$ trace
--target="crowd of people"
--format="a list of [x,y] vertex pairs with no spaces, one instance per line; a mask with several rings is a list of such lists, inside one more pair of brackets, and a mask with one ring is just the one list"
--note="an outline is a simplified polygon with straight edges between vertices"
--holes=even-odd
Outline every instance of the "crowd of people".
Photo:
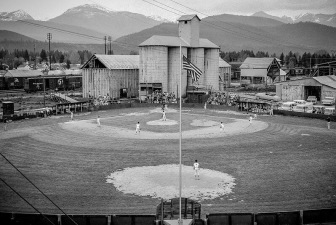
[[206,104],[219,105],[224,105],[224,104],[229,106],[233,106],[237,105],[238,99],[239,101],[239,96],[233,93],[221,92],[213,92],[211,94],[206,102],[208,103]]
[[177,101],[176,96],[174,92],[170,93],[166,92],[162,92],[158,90],[155,90],[152,94],[147,97],[146,102],[153,103],[177,103]]

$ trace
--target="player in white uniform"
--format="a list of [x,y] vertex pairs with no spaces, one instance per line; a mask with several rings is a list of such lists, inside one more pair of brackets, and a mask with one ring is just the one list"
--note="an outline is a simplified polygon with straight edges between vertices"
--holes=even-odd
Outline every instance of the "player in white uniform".
[[224,131],[224,125],[221,121],[220,127],[220,131]]
[[163,121],[166,121],[166,114],[164,110],[163,111],[163,115],[162,118],[163,116]]
[[71,110],[70,114],[71,112],[71,121],[73,121],[73,112]]
[[98,114],[97,119],[97,124],[99,128],[101,124],[100,123],[100,116]]
[[196,159],[195,162],[193,165],[193,166],[195,173],[195,179],[198,179],[199,181],[199,173],[200,167],[198,162],[197,161]]
[[136,125],[136,134],[139,133],[140,135],[140,125],[139,121]]
[[249,123],[252,124],[252,119],[253,119],[251,114],[249,118]]

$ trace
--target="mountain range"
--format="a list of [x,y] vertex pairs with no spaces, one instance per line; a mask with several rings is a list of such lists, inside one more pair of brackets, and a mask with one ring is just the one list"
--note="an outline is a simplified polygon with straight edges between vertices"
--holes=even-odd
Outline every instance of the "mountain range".
[[[117,12],[103,8],[98,5],[82,5],[68,10],[61,15],[47,21],[34,20],[21,10],[11,14],[0,13],[0,30],[12,31],[40,41],[45,42],[47,33],[52,33],[52,43],[58,42],[57,47],[67,50],[69,44],[62,45],[61,42],[66,43],[78,44],[82,48],[86,45],[94,53],[103,53],[104,45],[104,36],[112,36],[113,41],[112,46],[115,54],[128,54],[132,51],[138,51],[138,45],[145,40],[153,35],[177,36],[178,28],[176,23],[168,23],[160,18],[152,18],[139,14],[127,12]],[[336,32],[334,15],[317,14],[313,17],[307,14],[296,18],[295,21],[305,21],[314,18],[315,22],[294,22],[293,18],[272,16],[263,12],[259,12],[249,16],[241,16],[225,14],[207,17],[202,19],[200,27],[200,37],[209,39],[220,47],[224,51],[238,51],[245,49],[257,51],[280,52],[292,51],[296,52],[311,52],[322,49],[329,51],[336,51]],[[328,23],[328,25],[320,25],[317,21]],[[6,39],[10,40],[10,34],[6,34]],[[4,47],[3,43],[0,47]]]
[[250,16],[259,17],[268,18],[276,20],[285,23],[292,23],[307,22],[311,22],[329,26],[336,27],[336,13],[334,14],[317,14],[307,13],[296,16],[293,18],[286,16],[279,17],[270,15],[262,11],[259,11]]

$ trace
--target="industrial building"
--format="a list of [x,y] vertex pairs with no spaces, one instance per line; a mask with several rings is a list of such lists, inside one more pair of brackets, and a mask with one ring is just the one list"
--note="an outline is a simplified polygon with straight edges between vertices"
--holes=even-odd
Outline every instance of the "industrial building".
[[[182,78],[182,91],[181,96],[186,97],[188,86],[204,86],[210,90],[219,90],[219,47],[207,39],[199,38],[199,28],[200,18],[196,15],[184,15],[178,19],[178,25],[179,37],[154,35],[139,45],[139,75],[140,95],[151,94],[154,90],[158,90],[164,92],[179,94],[180,73]],[[180,45],[183,56],[184,55],[195,65],[201,70],[203,74],[197,82],[193,82],[192,78],[187,76],[187,70],[181,70],[181,66]]]
[[108,96],[114,99],[137,97],[139,89],[139,55],[104,55],[94,54],[82,67],[83,91],[83,97],[92,97],[96,98],[100,96]]
[[316,96],[318,102],[327,97],[332,97],[336,98],[336,75],[328,75],[330,76],[309,77],[301,79],[295,80],[291,80],[275,83],[276,87],[276,95],[280,97],[282,101],[302,100],[306,100],[310,96]]

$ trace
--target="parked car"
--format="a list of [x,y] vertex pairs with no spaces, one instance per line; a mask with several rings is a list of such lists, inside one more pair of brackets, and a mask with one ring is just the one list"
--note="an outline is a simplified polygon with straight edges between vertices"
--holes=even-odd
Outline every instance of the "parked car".
[[313,108],[313,113],[320,114],[324,114],[325,106],[318,105],[314,105]]
[[313,104],[300,104],[296,105],[293,109],[293,111],[298,112],[312,113],[313,111]]
[[308,102],[304,100],[292,100],[299,105],[304,105],[309,104],[313,105],[312,104],[311,102]]
[[290,111],[294,109],[293,108],[298,104],[294,102],[284,102],[284,104],[283,102],[279,108],[279,110],[286,110]]
[[333,97],[326,97],[320,102],[324,105],[331,105],[335,104],[335,98]]
[[273,93],[258,93],[254,96],[256,96],[256,99],[262,99],[267,100],[280,101],[280,97],[278,96]]
[[329,115],[335,115],[335,108],[333,107],[326,107],[324,110],[324,114]]
[[312,102],[314,104],[318,103],[317,102],[317,97],[315,96],[308,96],[307,101],[308,102]]

